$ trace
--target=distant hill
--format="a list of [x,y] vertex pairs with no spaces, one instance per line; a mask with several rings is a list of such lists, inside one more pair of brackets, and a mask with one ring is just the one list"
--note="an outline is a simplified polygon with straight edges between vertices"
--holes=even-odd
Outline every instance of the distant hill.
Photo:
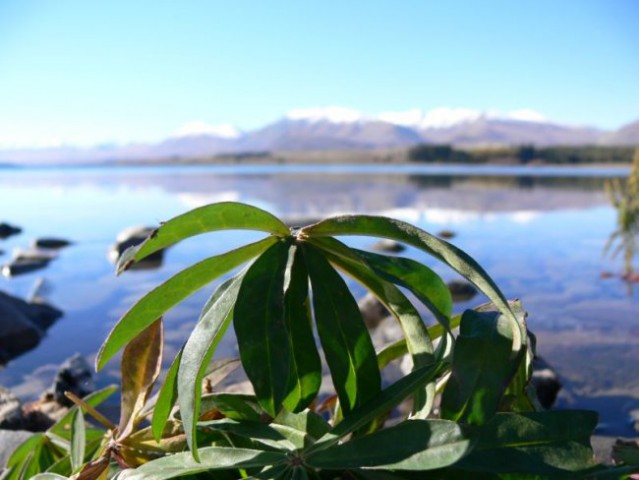
[[607,145],[630,146],[639,146],[639,121],[635,121],[613,132],[607,133],[602,136],[601,143]]
[[0,163],[31,164],[120,162],[207,156],[257,151],[282,151],[364,150],[403,147],[419,144],[448,144],[461,147],[531,145],[539,147],[550,146],[608,145],[639,146],[639,120],[614,131],[606,131],[593,128],[562,125],[550,122],[527,111],[512,117],[491,115],[465,109],[441,109],[436,115],[410,111],[408,115],[393,114],[381,115],[376,118],[365,118],[350,110],[334,108],[325,110],[300,111],[258,129],[245,132],[235,131],[228,125],[220,132],[200,126],[157,143],[140,143],[121,145],[106,145],[85,148],[69,147],[0,150]]

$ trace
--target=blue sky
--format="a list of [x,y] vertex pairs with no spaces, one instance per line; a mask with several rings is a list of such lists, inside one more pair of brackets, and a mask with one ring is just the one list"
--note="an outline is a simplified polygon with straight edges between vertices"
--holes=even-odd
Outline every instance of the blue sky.
[[0,146],[37,145],[60,142],[81,144],[156,140],[171,135],[188,122],[229,123],[244,129],[257,128],[297,108],[344,106],[372,115],[418,108],[457,107],[506,111],[531,108],[555,122],[590,125],[612,129],[639,118],[639,2],[631,0],[356,1],[289,2],[277,1],[144,1],[1,0],[0,5]]

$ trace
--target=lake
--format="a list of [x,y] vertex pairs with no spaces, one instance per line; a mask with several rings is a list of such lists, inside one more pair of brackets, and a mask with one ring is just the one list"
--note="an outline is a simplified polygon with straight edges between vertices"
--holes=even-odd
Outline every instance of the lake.
[[[623,260],[603,256],[604,245],[615,227],[616,216],[602,187],[607,178],[627,176],[628,169],[602,168],[387,166],[288,166],[197,166],[0,169],[0,220],[23,227],[23,233],[0,241],[0,265],[9,261],[13,248],[25,247],[36,237],[61,237],[74,241],[45,269],[10,278],[0,277],[0,290],[27,299],[35,289],[65,315],[50,328],[38,347],[9,362],[0,372],[0,382],[26,400],[36,398],[51,382],[58,365],[77,351],[91,360],[114,322],[146,291],[195,261],[262,237],[251,232],[223,232],[199,236],[167,250],[162,268],[130,271],[117,278],[106,253],[120,230],[133,225],[157,226],[160,222],[199,205],[228,200],[250,203],[297,222],[340,213],[364,213],[388,215],[414,223],[434,234],[447,229],[457,234],[451,241],[480,262],[510,299],[520,298],[529,314],[529,327],[538,337],[538,352],[556,369],[564,384],[557,406],[563,408],[594,408],[601,412],[600,434],[634,436],[628,412],[639,407],[639,290],[619,278]],[[167,365],[188,335],[210,290],[209,286],[166,315]],[[415,249],[407,249],[405,254],[433,266],[448,281],[459,277]],[[114,360],[97,379],[102,386],[118,378],[119,363]],[[237,354],[230,335],[217,351],[220,357]],[[484,301],[480,296],[455,306],[458,312]],[[365,248],[375,242],[370,239],[350,238],[346,242]],[[602,272],[613,272],[612,278],[602,278]],[[353,285],[356,296],[364,291]]]

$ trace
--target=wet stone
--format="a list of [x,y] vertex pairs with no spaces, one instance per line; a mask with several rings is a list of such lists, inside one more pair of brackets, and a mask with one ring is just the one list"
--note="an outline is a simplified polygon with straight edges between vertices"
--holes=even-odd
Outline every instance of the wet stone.
[[380,241],[373,244],[370,248],[374,250],[394,253],[398,253],[403,251],[406,247],[400,243],[389,239],[385,239]]
[[463,281],[459,280],[453,280],[453,281],[446,283],[451,293],[453,301],[455,303],[468,301],[473,298],[477,293],[477,289],[473,285],[468,282]]
[[14,235],[18,234],[22,232],[22,229],[19,227],[11,225],[7,223],[2,222],[1,224],[0,222],[0,239],[3,239],[8,237]]

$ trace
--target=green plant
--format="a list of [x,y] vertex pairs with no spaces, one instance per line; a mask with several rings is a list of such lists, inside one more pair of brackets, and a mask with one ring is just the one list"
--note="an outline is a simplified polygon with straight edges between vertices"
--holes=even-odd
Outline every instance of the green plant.
[[[210,478],[301,479],[350,478],[373,479],[425,478],[464,478],[531,478],[621,475],[633,469],[601,470],[595,465],[589,439],[598,419],[595,413],[582,411],[541,412],[530,384],[532,351],[521,304],[506,301],[493,281],[473,259],[454,246],[404,222],[375,216],[341,216],[301,228],[290,228],[268,212],[235,202],[204,206],[166,222],[141,245],[126,251],[118,266],[118,273],[158,250],[197,234],[224,229],[251,229],[269,233],[265,239],[199,262],[174,276],[141,298],[116,324],[97,355],[96,365],[99,370],[123,347],[121,422],[116,426],[103,421],[102,437],[85,426],[82,411],[99,418],[89,399],[77,403],[71,418],[54,427],[65,440],[55,452],[49,448],[50,431],[32,441],[47,446],[47,456],[22,446],[11,458],[8,478],[29,478],[34,472],[48,472],[33,478],[103,479],[116,474],[118,479]],[[488,296],[491,303],[453,317],[451,295],[442,280],[431,269],[411,259],[375,254],[348,247],[334,236],[363,235],[390,238],[425,251],[466,277]],[[192,293],[248,262],[246,266],[220,284],[204,306],[197,325],[169,369],[155,398],[147,400],[158,375],[163,341],[161,315]],[[355,279],[380,299],[402,327],[404,338],[376,352],[347,283],[335,268]],[[210,363],[216,348],[231,323],[237,336],[241,363],[256,394],[202,393],[202,380],[212,370],[215,384],[234,363]],[[393,360],[408,354],[412,359],[413,371],[383,389],[381,371]],[[315,331],[336,393],[319,403],[322,364]],[[395,413],[392,426],[385,426],[390,411],[409,398],[413,405],[405,419]],[[406,292],[410,293],[432,313],[434,324],[427,326]],[[442,398],[437,413],[433,408],[435,398]]]
[[624,261],[624,274],[628,277],[632,275],[634,271],[633,263],[634,257],[639,249],[638,245],[639,237],[639,147],[635,151],[632,167],[627,181],[624,185],[619,179],[610,180],[604,185],[612,204],[617,211],[617,228],[610,236],[604,250],[605,253],[609,252],[614,243],[618,243],[617,247],[612,253],[613,257],[623,251]]

